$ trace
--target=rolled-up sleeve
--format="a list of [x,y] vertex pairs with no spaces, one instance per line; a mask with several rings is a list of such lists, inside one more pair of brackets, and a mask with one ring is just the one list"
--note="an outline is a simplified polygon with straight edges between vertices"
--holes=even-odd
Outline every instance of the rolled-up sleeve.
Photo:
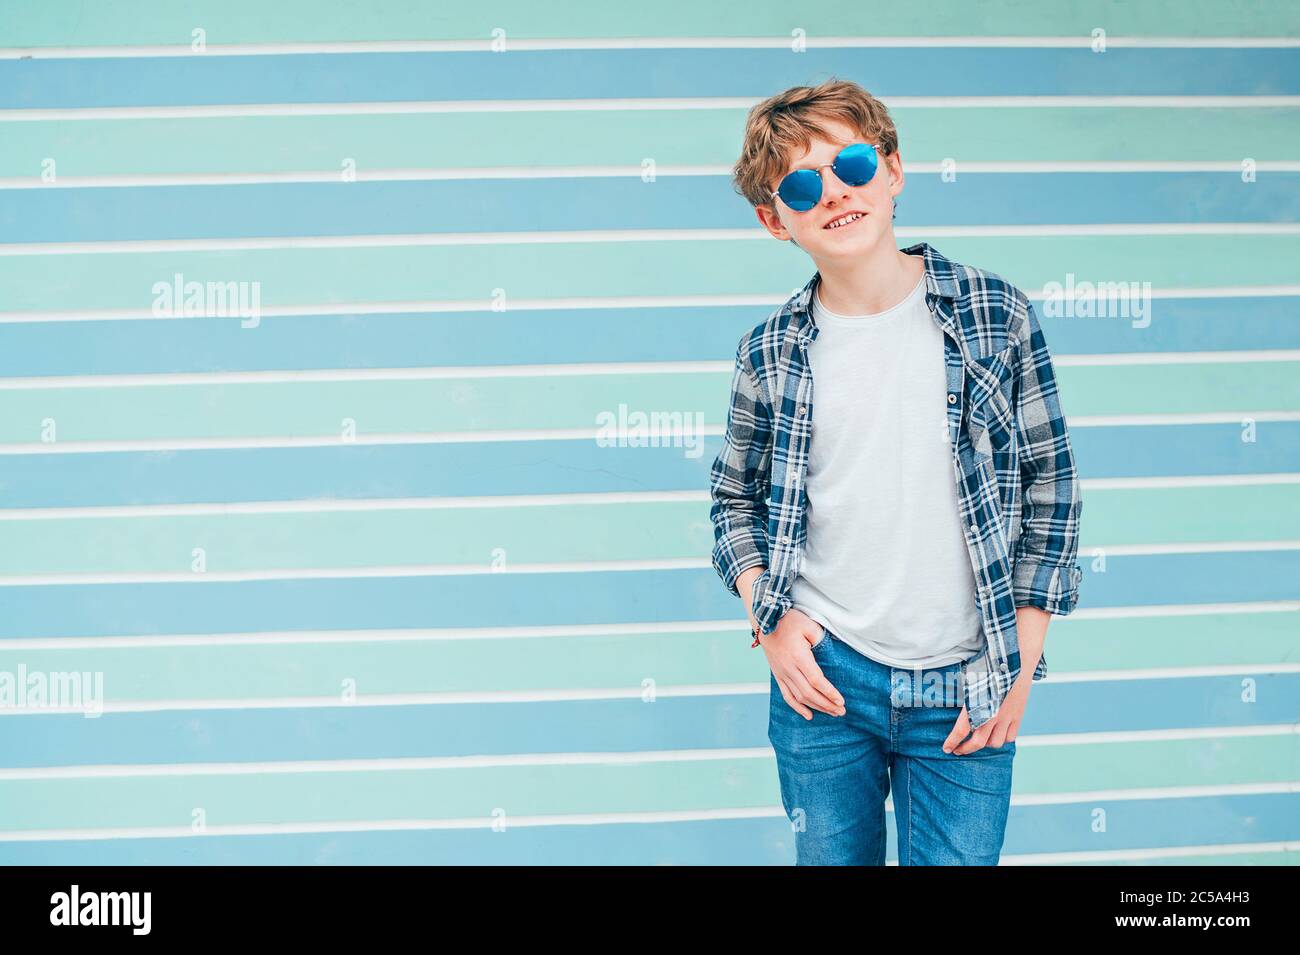
[[1077,557],[1082,502],[1080,484],[1049,351],[1033,305],[1024,299],[1024,314],[1018,333],[1020,371],[1017,415],[1023,504],[1021,529],[1013,557],[1013,590],[1015,606],[1034,606],[1054,614],[1068,614],[1076,607],[1082,574]]
[[712,555],[712,565],[732,595],[740,596],[736,582],[741,573],[753,566],[766,566],[768,559],[766,494],[769,486],[772,442],[772,422],[770,410],[763,400],[757,379],[747,360],[743,346],[738,348],[732,377],[726,429],[722,447],[711,468],[711,517],[715,540]]

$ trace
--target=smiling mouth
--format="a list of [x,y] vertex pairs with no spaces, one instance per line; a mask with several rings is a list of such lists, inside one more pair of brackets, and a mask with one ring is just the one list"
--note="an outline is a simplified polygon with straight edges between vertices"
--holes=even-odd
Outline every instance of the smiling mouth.
[[866,217],[867,214],[863,212],[855,212],[833,220],[822,228],[833,231],[844,228]]

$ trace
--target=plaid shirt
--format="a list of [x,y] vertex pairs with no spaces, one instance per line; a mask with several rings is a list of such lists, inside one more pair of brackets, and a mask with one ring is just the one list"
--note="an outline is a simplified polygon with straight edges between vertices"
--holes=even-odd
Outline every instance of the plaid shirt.
[[[924,242],[903,251],[924,256],[927,305],[944,334],[947,372],[947,414],[961,516],[974,575],[985,640],[984,648],[961,664],[966,706],[972,729],[993,717],[1020,671],[1015,608],[1031,604],[1053,614],[1068,614],[1076,606],[1082,573],[1076,561],[1082,497],[1050,357],[1034,308],[1020,290],[993,273],[952,262]],[[713,566],[730,592],[739,596],[735,579],[749,567],[764,566],[753,587],[754,615],[761,631],[769,634],[793,602],[790,596],[807,533],[805,478],[812,435],[812,375],[806,349],[819,333],[809,308],[820,271],[801,290],[741,339],[737,350],[724,444],[711,469],[711,518],[714,530]],[[1032,675],[1034,681],[1047,676],[1045,654]]]

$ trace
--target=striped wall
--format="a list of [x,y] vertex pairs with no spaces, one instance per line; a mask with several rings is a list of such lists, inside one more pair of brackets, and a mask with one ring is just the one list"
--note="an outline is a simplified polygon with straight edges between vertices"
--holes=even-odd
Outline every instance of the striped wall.
[[[1291,864],[1300,843],[1300,10],[1290,2],[833,3],[479,4],[265,0],[5,0],[0,20],[0,674],[102,678],[101,713],[16,697],[0,708],[0,863],[517,863],[790,864],[794,857],[767,732],[768,674],[742,613],[709,567],[708,468],[720,445],[735,342],[812,274],[805,255],[766,236],[728,181],[748,107],[786,86],[840,75],[884,97],[896,117],[909,176],[897,222],[899,238],[999,272],[1032,293],[1066,280],[1151,283],[1150,321],[1043,315],[1084,484],[1081,609],[1049,627],[1050,678],[1035,685],[1021,735],[1004,864]],[[599,422],[621,411],[685,415],[703,429],[610,444]],[[188,282],[236,283],[247,312],[188,314],[172,291]]]

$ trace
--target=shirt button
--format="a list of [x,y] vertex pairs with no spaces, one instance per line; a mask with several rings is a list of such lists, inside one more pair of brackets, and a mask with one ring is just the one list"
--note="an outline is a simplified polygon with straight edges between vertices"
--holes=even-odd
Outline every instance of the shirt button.
[[1000,665],[1000,670],[1003,672],[1009,672],[1009,666],[1005,663]]
[[805,415],[807,410],[805,406],[800,406],[797,413],[801,416]]
[[978,535],[978,527],[976,524],[972,524],[969,528],[970,533],[973,535]]
[[790,535],[785,535],[782,539],[785,544],[790,544],[792,539]]
[[957,400],[957,396],[953,393],[949,393],[947,399],[949,404],[955,404]]

